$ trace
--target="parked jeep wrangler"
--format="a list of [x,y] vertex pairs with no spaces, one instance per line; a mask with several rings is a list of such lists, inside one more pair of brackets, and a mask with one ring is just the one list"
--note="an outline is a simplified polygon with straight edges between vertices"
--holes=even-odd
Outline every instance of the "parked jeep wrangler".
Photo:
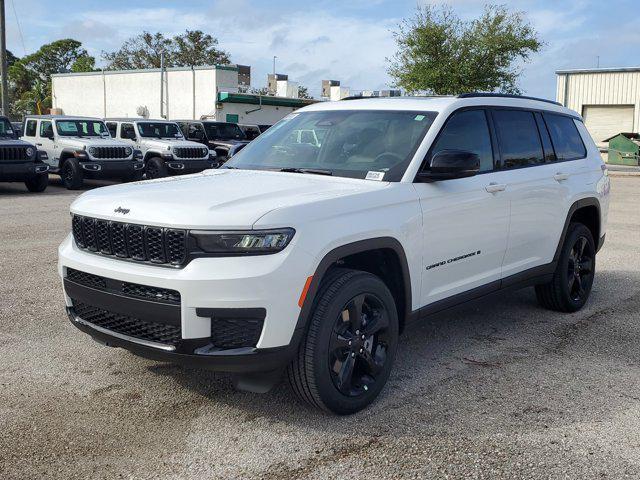
[[141,151],[144,159],[147,179],[160,178],[170,175],[194,173],[211,168],[216,168],[218,164],[215,151],[199,143],[185,140],[181,130],[175,122],[162,120],[132,119],[105,119],[106,124],[112,135],[119,140],[127,142],[135,148]]
[[23,138],[33,143],[47,154],[46,160],[51,172],[59,174],[65,187],[72,190],[82,188],[83,179],[117,178],[124,181],[141,180],[144,165],[140,153],[127,144],[112,139],[103,121],[96,118],[55,115],[43,115],[41,116],[28,116],[25,120]]
[[[468,94],[454,97],[370,99],[316,103],[292,113],[256,139],[222,168],[170,181],[152,181],[133,186],[112,186],[84,193],[72,205],[71,233],[59,248],[59,271],[64,283],[66,305],[72,324],[104,344],[128,349],[138,355],[234,373],[237,388],[266,391],[286,373],[294,391],[308,404],[340,414],[356,412],[374,400],[387,382],[407,324],[453,306],[503,290],[533,286],[542,307],[561,312],[575,312],[586,304],[594,281],[597,251],[604,244],[611,183],[599,152],[578,114],[554,102],[495,94]],[[310,130],[320,142],[291,142]]]
[[48,174],[49,166],[42,161],[46,157],[46,153],[37,150],[34,145],[19,139],[18,135],[14,128],[7,118],[0,116],[0,182],[24,182],[28,190],[32,192],[41,192],[45,190],[48,184]]
[[176,122],[180,127],[185,137],[189,140],[199,142],[206,145],[215,151],[221,164],[225,162],[248,144],[249,142],[241,128],[236,123],[220,122],[209,120],[177,120]]

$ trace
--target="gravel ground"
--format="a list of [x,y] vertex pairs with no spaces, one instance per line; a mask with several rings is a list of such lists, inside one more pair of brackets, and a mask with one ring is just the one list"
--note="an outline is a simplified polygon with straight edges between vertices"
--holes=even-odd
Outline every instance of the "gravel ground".
[[532,288],[447,312],[411,329],[401,338],[401,349],[387,388],[371,408],[346,418],[328,416],[298,404],[286,383],[264,396],[233,391],[228,377],[139,359],[123,350],[102,347],[70,325],[65,315],[56,270],[56,248],[69,229],[68,207],[75,195],[62,189],[56,180],[44,195],[28,194],[21,184],[0,184],[0,360],[0,478],[255,478],[278,479],[319,478],[446,478],[529,479],[542,478],[640,478],[640,177],[613,178],[613,198],[607,242],[598,257],[598,271],[591,299],[583,311],[566,316],[538,308]]

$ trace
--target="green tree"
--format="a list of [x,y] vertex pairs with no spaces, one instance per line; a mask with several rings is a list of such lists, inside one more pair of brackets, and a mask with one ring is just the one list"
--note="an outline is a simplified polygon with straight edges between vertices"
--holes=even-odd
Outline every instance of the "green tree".
[[206,34],[199,30],[187,30],[184,34],[173,37],[174,46],[174,50],[172,58],[173,66],[184,67],[223,64],[230,64],[230,59],[228,53],[217,48],[218,44],[218,40],[210,35]]
[[422,92],[444,95],[475,91],[495,91],[507,93],[519,93],[518,80],[521,73],[521,64],[529,60],[531,54],[539,51],[543,45],[536,31],[525,20],[522,13],[508,11],[505,6],[487,5],[480,17],[471,21],[461,20],[449,6],[436,7],[428,5],[418,8],[414,16],[400,24],[395,35],[398,51],[394,59],[389,60],[390,64],[388,71],[396,85],[411,93]]
[[57,73],[66,73],[72,71],[83,71],[94,65],[95,61],[82,46],[81,42],[71,39],[61,39],[41,46],[39,50],[20,59],[15,59],[8,69],[8,76],[10,92],[10,111],[13,116],[19,117],[23,114],[36,112],[43,113],[45,109],[51,106],[51,75]]
[[306,86],[302,86],[302,85],[298,87],[298,98],[305,99],[312,99],[313,97],[309,94],[308,89]]
[[107,68],[113,70],[141,69],[150,68],[159,68],[161,63],[161,54],[164,53],[164,63],[166,67],[198,66],[230,63],[229,54],[217,48],[218,40],[210,35],[198,30],[187,30],[184,34],[169,38],[159,32],[155,33],[145,32],[129,39],[117,50],[113,52],[103,52],[102,57],[107,63]]

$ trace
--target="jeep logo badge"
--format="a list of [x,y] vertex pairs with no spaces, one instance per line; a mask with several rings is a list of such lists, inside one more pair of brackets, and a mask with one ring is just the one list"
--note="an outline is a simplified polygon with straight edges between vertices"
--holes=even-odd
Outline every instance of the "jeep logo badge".
[[130,211],[130,209],[125,209],[119,206],[119,207],[114,210],[114,213],[120,213],[124,215],[128,214]]

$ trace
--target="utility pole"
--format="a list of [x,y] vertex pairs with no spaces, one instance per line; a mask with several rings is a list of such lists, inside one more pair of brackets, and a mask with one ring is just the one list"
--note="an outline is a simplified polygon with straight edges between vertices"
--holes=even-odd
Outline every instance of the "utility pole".
[[6,41],[5,18],[5,4],[4,0],[0,0],[0,64],[1,86],[1,107],[3,116],[8,114],[8,91],[7,68]]
[[277,56],[273,56],[273,73],[274,77],[276,73],[276,62]]
[[160,59],[160,81],[161,79],[160,88],[160,117],[164,119],[164,52],[161,52]]

